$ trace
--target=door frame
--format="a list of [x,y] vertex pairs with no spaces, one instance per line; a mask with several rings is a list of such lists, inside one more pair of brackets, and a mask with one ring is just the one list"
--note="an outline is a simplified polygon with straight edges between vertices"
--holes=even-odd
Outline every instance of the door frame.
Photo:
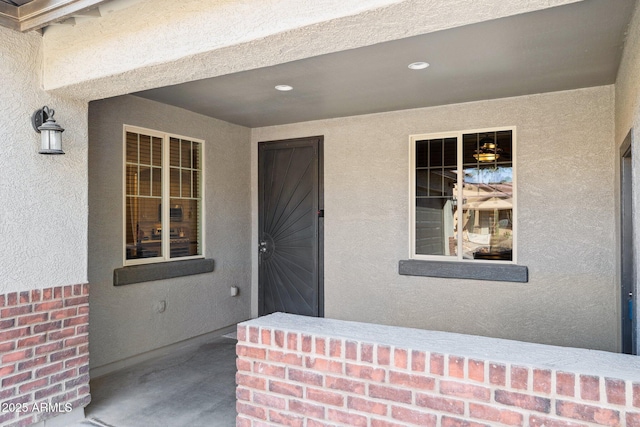
[[[294,146],[302,142],[313,142],[317,145],[318,165],[318,210],[317,233],[318,238],[317,247],[317,261],[318,317],[325,317],[324,280],[324,157],[323,153],[324,137],[323,135],[311,136],[278,140],[258,141],[256,149],[257,171],[256,181],[257,187],[256,195],[257,199],[257,221],[253,224],[257,224],[257,231],[256,236],[259,243],[262,226],[262,207],[260,179],[261,173],[263,167],[260,154],[261,148],[267,145],[273,146],[277,144],[283,148]],[[264,311],[262,306],[264,299],[263,295],[264,289],[261,282],[260,265],[260,256],[258,252],[259,247],[256,244],[253,250],[258,262],[256,273],[257,279],[255,283],[257,284],[257,312],[260,317]]]
[[[621,351],[625,353],[637,354],[638,345],[637,338],[637,311],[638,291],[636,283],[637,275],[635,261],[635,235],[637,231],[634,226],[633,200],[634,194],[632,151],[632,129],[625,138],[619,149],[620,193],[620,298],[621,309],[619,318],[621,323],[620,331],[621,343]],[[632,292],[632,297],[629,302],[628,292]]]

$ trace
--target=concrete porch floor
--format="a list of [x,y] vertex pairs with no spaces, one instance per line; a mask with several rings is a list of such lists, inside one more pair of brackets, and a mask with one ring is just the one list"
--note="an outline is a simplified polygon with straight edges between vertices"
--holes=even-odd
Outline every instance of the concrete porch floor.
[[235,404],[236,340],[225,337],[219,337],[197,347],[192,347],[155,359],[138,364],[123,370],[90,381],[92,400],[85,410],[86,420],[70,427],[100,426],[105,427],[218,427],[235,426],[236,411]]

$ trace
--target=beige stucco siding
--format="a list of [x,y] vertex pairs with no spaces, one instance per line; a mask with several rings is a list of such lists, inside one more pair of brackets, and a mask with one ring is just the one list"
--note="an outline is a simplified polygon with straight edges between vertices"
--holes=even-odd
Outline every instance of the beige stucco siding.
[[[388,113],[253,129],[253,193],[256,201],[256,142],[312,135],[324,135],[325,171],[325,311],[326,317],[483,335],[544,343],[609,350],[618,350],[618,327],[615,250],[613,85],[596,88]],[[525,284],[399,276],[397,261],[408,258],[409,166],[408,138],[410,134],[427,133],[513,125],[517,127],[518,229],[518,263],[529,267],[530,281]],[[254,291],[256,274],[254,257]]]
[[[89,277],[91,285],[91,300],[90,347],[92,369],[231,325],[250,317],[250,130],[174,107],[132,96],[125,96],[91,103],[89,110],[90,135],[89,142],[89,186],[90,190]],[[205,257],[215,259],[215,270],[211,273],[117,287],[113,287],[113,270],[123,265],[123,157],[123,123],[204,140],[206,249]],[[230,286],[240,287],[240,295],[234,298],[230,296]],[[166,311],[160,313],[155,309],[159,301],[166,301]]]
[[[57,97],[41,90],[42,38],[38,33],[23,34],[0,27],[0,134],[2,138],[2,154],[0,158],[0,294],[63,285],[87,283],[87,199],[86,176],[87,105],[83,102]],[[63,148],[67,154],[61,156],[47,156],[39,154],[41,136],[32,129],[30,118],[33,112],[45,105],[54,109],[56,122],[66,129],[63,135]]]

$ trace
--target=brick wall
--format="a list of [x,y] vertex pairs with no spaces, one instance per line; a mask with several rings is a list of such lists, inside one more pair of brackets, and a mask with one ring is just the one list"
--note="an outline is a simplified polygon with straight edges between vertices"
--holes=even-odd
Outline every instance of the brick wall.
[[411,425],[449,427],[516,426],[543,427],[615,426],[640,427],[640,381],[602,376],[595,372],[576,372],[541,366],[496,362],[482,358],[428,351],[345,338],[335,338],[328,334],[299,332],[291,329],[259,325],[260,318],[238,326],[237,365],[237,425],[242,427],[274,425],[309,427],[344,425],[383,427]]
[[88,298],[89,286],[85,284],[52,288],[0,295],[0,426],[27,426],[69,411],[73,408],[86,406],[90,402],[89,385],[88,322],[89,312]]

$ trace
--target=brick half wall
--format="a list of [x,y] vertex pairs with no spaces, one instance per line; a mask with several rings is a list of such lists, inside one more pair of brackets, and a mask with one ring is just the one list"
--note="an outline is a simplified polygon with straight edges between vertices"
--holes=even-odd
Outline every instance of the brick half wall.
[[572,349],[472,336],[302,317],[279,313],[240,324],[238,328],[236,391],[238,416],[237,427],[277,425],[307,427],[338,426],[389,427],[396,426],[478,427],[493,426],[566,427],[617,426],[640,427],[640,357],[579,349]]
[[89,352],[88,348],[89,286],[85,284],[50,288],[0,295],[0,427],[27,426],[87,405],[90,401],[89,386]]

